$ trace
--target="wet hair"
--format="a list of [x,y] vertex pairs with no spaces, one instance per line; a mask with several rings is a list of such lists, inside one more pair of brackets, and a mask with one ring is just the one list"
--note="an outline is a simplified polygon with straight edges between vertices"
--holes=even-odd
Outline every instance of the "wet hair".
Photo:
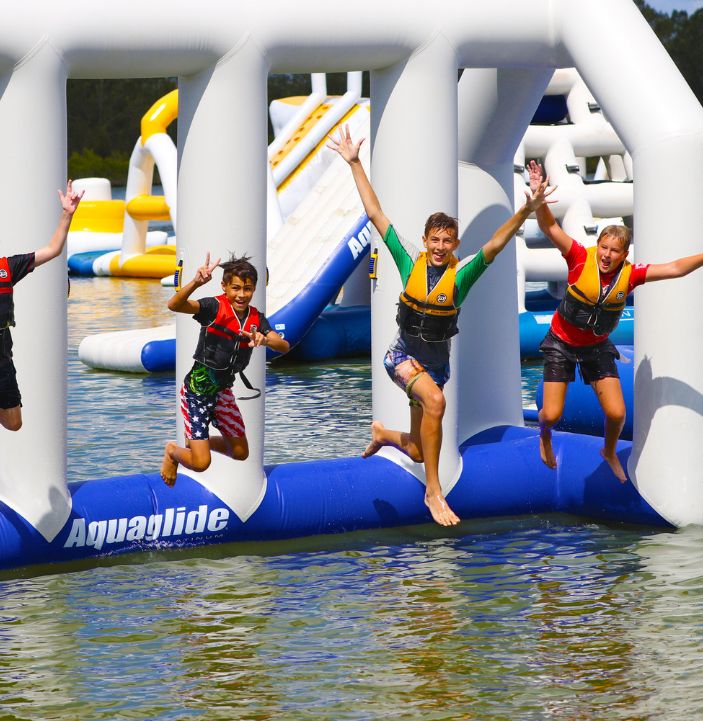
[[453,232],[454,236],[458,238],[458,220],[442,212],[437,212],[429,216],[425,224],[424,235],[427,238],[432,229],[443,230],[448,230]]
[[255,268],[250,261],[250,257],[244,255],[238,258],[231,252],[229,260],[222,262],[219,266],[223,271],[222,283],[229,284],[233,277],[238,277],[245,281],[250,279],[255,286],[258,280],[258,274]]
[[622,241],[623,251],[628,251],[632,238],[632,231],[627,227],[623,225],[609,225],[604,227],[598,237],[597,242],[598,244],[605,235]]

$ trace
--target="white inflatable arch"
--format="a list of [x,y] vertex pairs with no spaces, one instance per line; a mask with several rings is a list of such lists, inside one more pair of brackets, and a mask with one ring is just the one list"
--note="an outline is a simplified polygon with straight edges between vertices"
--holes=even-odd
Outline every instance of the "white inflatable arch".
[[[703,110],[631,0],[498,0],[489,4],[441,0],[408,8],[407,2],[359,0],[350,11],[315,0],[291,4],[217,0],[175,6],[162,0],[142,0],[137,21],[130,4],[108,3],[96,14],[42,0],[24,0],[0,27],[0,192],[6,252],[25,252],[45,242],[55,227],[57,205],[52,201],[66,176],[66,79],[179,76],[178,241],[191,273],[208,249],[216,256],[234,247],[253,255],[263,276],[266,260],[266,76],[271,72],[371,71],[373,181],[387,213],[404,236],[418,239],[426,216],[440,208],[463,219],[463,253],[477,249],[512,209],[514,154],[554,68],[576,66],[634,160],[637,258],[656,263],[700,251],[703,222]],[[703,283],[695,276],[638,290],[635,436],[629,471],[641,493],[665,517],[676,524],[703,523],[703,362],[703,316],[684,316],[681,309],[703,307]],[[16,364],[25,398],[25,426],[18,434],[0,432],[0,497],[51,540],[70,515],[65,462],[66,357],[65,267],[52,262],[17,288]],[[514,250],[511,246],[472,293],[453,352],[454,374],[447,391],[442,477],[448,492],[459,472],[458,442],[489,425],[522,423]],[[380,360],[393,332],[399,280],[388,256],[381,250],[380,278],[373,289],[373,415],[392,427],[407,424],[407,403],[386,379]],[[255,510],[265,490],[262,398],[247,417],[252,456],[242,465],[219,459],[198,479],[245,519]],[[178,377],[190,362],[196,329],[189,318],[178,319]],[[262,353],[251,366],[251,382],[263,388],[265,367]],[[253,302],[263,308],[266,299],[262,283]],[[466,69],[457,87],[457,68]]]

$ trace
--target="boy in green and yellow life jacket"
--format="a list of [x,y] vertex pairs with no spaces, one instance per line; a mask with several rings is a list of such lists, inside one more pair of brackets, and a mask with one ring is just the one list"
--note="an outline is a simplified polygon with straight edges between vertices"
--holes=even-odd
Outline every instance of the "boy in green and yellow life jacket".
[[[186,449],[173,442],[166,443],[160,474],[168,487],[175,484],[179,463],[196,472],[206,471],[211,462],[211,450],[238,460],[245,460],[249,453],[243,418],[231,389],[237,373],[241,373],[250,361],[253,348],[264,346],[281,353],[289,351],[289,343],[272,329],[267,318],[251,304],[258,277],[257,271],[246,256],[223,262],[222,295],[192,300],[189,295],[211,280],[213,271],[219,264],[219,259],[211,265],[209,252],[203,265],[199,268],[193,280],[178,290],[168,302],[169,309],[175,312],[190,314],[201,326],[192,368],[185,377],[180,393],[180,405],[185,427]],[[210,435],[209,424],[219,428],[221,435]]]
[[68,180],[65,194],[58,190],[62,211],[58,225],[52,237],[46,246],[34,252],[9,256],[0,258],[0,426],[11,431],[17,431],[22,427],[21,396],[17,382],[12,350],[13,344],[10,327],[15,326],[13,291],[14,286],[37,267],[59,256],[65,245],[71,221],[83,195],[84,191],[77,193],[73,191],[72,181]]
[[383,361],[390,378],[410,397],[410,433],[387,429],[378,421],[372,422],[372,439],[362,455],[368,458],[386,445],[394,446],[418,463],[424,463],[426,475],[425,502],[434,520],[444,526],[456,525],[460,520],[448,505],[442,493],[439,478],[439,461],[445,400],[443,388],[449,378],[450,338],[458,332],[457,319],[460,307],[473,285],[533,211],[545,202],[546,183],[531,195],[526,194],[526,203],[505,223],[501,226],[475,256],[459,261],[454,254],[460,243],[457,220],[443,213],[435,213],[427,219],[422,240],[425,251],[400,238],[384,213],[359,159],[359,149],[364,139],[353,143],[347,126],[341,129],[337,139],[330,137],[330,146],[349,164],[366,213],[388,248],[400,273],[404,288],[399,299],[398,332]]

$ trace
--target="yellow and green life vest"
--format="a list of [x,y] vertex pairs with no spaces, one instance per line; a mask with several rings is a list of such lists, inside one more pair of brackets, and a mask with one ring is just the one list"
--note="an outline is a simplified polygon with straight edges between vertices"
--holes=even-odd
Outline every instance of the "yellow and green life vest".
[[458,260],[452,255],[441,278],[431,291],[427,291],[427,253],[421,252],[416,260],[405,287],[399,298],[397,321],[399,326],[407,335],[419,337],[428,342],[439,342],[447,340],[458,333],[457,321],[459,310],[454,303],[456,271]]

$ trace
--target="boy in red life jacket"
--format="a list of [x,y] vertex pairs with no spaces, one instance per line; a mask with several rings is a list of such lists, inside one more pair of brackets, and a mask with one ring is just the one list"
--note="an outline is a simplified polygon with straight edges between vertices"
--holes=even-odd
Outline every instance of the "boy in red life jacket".
[[460,520],[448,505],[442,493],[439,477],[439,459],[442,437],[442,421],[446,404],[443,388],[449,378],[450,338],[458,332],[457,320],[459,308],[474,284],[531,213],[544,202],[546,183],[526,199],[525,205],[498,229],[474,257],[459,261],[454,254],[460,244],[457,221],[444,213],[435,213],[427,220],[423,240],[425,252],[399,237],[383,210],[359,160],[359,149],[364,139],[353,143],[347,126],[341,128],[337,139],[330,137],[330,146],[349,164],[366,213],[389,249],[401,276],[404,287],[399,299],[397,319],[399,330],[384,359],[384,365],[392,381],[406,393],[410,400],[410,433],[387,429],[378,421],[372,422],[372,439],[361,456],[369,457],[385,446],[394,446],[418,463],[424,463],[426,479],[425,502],[434,521],[443,526],[456,525]]
[[[161,471],[162,478],[168,487],[175,484],[178,464],[182,464],[193,471],[202,472],[210,466],[212,450],[242,461],[246,459],[249,452],[244,423],[231,388],[237,374],[244,370],[250,360],[253,348],[264,346],[283,354],[289,350],[289,343],[272,329],[266,317],[250,304],[258,278],[256,270],[247,257],[232,258],[219,266],[223,269],[222,295],[192,300],[189,295],[211,280],[213,271],[219,264],[219,259],[211,265],[209,252],[203,265],[199,268],[193,280],[176,292],[168,302],[169,309],[175,312],[190,314],[201,324],[199,340],[193,357],[196,362],[186,376],[180,393],[181,409],[185,425],[186,449],[172,442],[166,444]],[[222,434],[210,436],[208,427],[212,423]]]
[[[682,277],[703,266],[703,253],[660,264],[630,264],[627,259],[632,233],[626,226],[609,225],[601,231],[595,247],[586,248],[562,230],[548,207],[545,203],[536,212],[539,227],[549,240],[562,254],[568,266],[567,290],[553,317],[550,328],[541,346],[544,358],[543,404],[539,413],[541,458],[548,467],[556,469],[557,463],[552,444],[551,430],[559,421],[563,412],[568,384],[575,380],[575,369],[578,364],[583,381],[594,389],[605,416],[604,446],[600,453],[622,484],[628,480],[616,453],[616,444],[624,425],[626,410],[616,363],[619,354],[608,336],[616,327],[626,303],[626,296],[643,283]],[[532,160],[528,166],[531,189],[544,186],[545,181],[541,166]]]
[[13,294],[13,287],[29,273],[39,266],[60,255],[65,245],[72,218],[79,204],[84,192],[74,193],[72,186],[72,180],[68,180],[65,194],[58,190],[62,210],[58,225],[52,237],[46,246],[34,252],[6,257],[0,257],[0,425],[9,431],[17,431],[22,427],[21,397],[16,378],[16,371],[13,361],[12,349],[13,345],[10,328],[15,325]]

